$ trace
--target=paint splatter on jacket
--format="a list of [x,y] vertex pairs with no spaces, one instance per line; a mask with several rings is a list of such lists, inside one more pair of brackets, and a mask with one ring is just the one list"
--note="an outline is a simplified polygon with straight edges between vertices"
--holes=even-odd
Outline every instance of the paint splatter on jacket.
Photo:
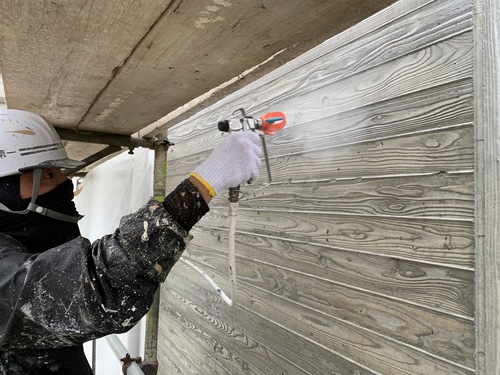
[[0,234],[0,374],[16,375],[63,374],[90,374],[89,366],[83,354],[82,343],[108,334],[127,332],[147,313],[159,284],[163,282],[190,240],[189,230],[208,211],[208,207],[193,185],[185,181],[161,203],[152,199],[135,213],[122,218],[118,229],[113,233],[91,243],[87,239],[80,237],[39,254],[25,253],[20,243],[8,236]]

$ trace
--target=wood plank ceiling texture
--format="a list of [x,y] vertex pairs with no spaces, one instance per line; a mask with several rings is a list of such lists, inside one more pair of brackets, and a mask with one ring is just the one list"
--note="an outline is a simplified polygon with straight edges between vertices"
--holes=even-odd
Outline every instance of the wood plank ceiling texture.
[[[394,0],[178,0],[22,0],[1,0],[0,5],[0,72],[3,77],[8,107],[39,112],[58,128],[130,136],[147,127],[179,107],[261,63],[278,52],[285,50],[270,62],[188,112],[184,117],[221,98],[328,38],[340,32],[394,2]],[[83,160],[106,146],[68,141],[66,147],[70,156]],[[178,121],[161,126],[166,128]]]

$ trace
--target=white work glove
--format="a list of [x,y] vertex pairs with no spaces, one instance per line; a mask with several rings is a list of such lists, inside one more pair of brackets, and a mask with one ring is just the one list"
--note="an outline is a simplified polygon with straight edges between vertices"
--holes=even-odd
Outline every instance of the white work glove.
[[258,134],[252,131],[244,131],[232,133],[223,139],[215,148],[206,160],[190,174],[197,179],[208,189],[209,193],[212,197],[224,190],[231,187],[235,187],[249,180],[257,180],[259,176],[259,170],[261,163],[261,147],[260,138]]

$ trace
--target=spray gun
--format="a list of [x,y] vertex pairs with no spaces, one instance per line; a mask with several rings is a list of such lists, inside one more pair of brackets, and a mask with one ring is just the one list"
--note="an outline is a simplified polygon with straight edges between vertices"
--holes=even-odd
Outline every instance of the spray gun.
[[[218,129],[223,132],[246,131],[260,132],[259,133],[261,139],[269,184],[272,180],[264,134],[265,135],[271,135],[280,130],[286,125],[286,120],[285,115],[281,112],[271,112],[267,113],[263,116],[256,118],[247,115],[244,109],[241,108],[232,113],[235,115],[241,112],[241,117],[236,119],[227,119],[218,122]],[[229,202],[238,202],[240,186],[229,188]]]
[[[218,129],[223,132],[244,131],[251,131],[258,132],[261,139],[269,183],[272,182],[267,150],[264,135],[271,135],[280,130],[286,125],[286,120],[285,115],[281,112],[271,112],[267,113],[263,116],[256,118],[246,115],[245,110],[241,108],[232,113],[235,115],[241,112],[241,117],[236,119],[227,119],[218,122]],[[180,258],[181,261],[196,271],[207,280],[221,297],[228,306],[235,306],[237,295],[235,249],[236,215],[239,197],[240,186],[229,188],[229,218],[228,251],[228,264],[231,289],[231,297],[228,297],[224,291],[215,283],[213,279],[200,268],[193,263],[183,257]]]
[[[272,181],[266,145],[264,135],[271,135],[280,130],[286,125],[286,120],[285,115],[281,112],[270,112],[261,117],[255,118],[247,115],[242,107],[233,113],[233,116],[241,112],[241,117],[237,119],[225,120],[219,121],[218,125],[218,129],[225,132],[242,131],[250,131],[259,132],[262,144],[269,183],[273,182]],[[240,186],[229,188],[229,208],[228,261],[229,275],[231,287],[231,299],[228,298],[221,289],[217,290],[228,305],[233,306],[236,302],[237,291],[236,276],[235,242],[236,222],[237,209],[239,198]]]

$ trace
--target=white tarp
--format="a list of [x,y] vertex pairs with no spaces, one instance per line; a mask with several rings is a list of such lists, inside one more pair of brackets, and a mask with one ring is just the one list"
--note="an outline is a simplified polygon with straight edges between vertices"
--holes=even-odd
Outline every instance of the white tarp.
[[[112,233],[117,227],[122,216],[134,212],[147,202],[153,193],[153,176],[154,152],[146,149],[135,149],[133,156],[125,152],[113,158],[90,171],[84,179],[80,188],[76,191],[75,202],[80,214],[86,215],[80,222],[80,229],[83,236],[88,238],[92,241],[104,235]],[[120,362],[115,356],[103,338],[97,341],[97,360],[96,371],[97,375],[118,374],[122,373]],[[144,344],[144,321],[139,324],[128,333],[118,336],[129,352],[132,357],[143,356]],[[84,349],[91,364],[92,348],[91,343],[87,343]]]

